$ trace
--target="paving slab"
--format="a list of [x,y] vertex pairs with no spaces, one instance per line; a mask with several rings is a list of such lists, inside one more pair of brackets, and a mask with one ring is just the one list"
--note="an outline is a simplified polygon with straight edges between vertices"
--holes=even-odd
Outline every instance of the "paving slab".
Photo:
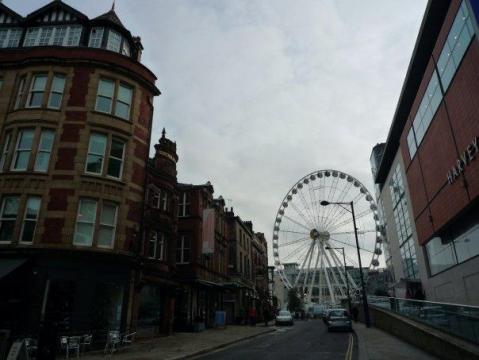
[[438,358],[386,332],[374,327],[367,328],[363,323],[353,323],[353,329],[357,336],[359,356],[359,360],[436,360]]
[[[128,348],[115,353],[110,357],[120,360],[170,360],[183,359],[195,356],[211,351],[248,339],[270,332],[275,331],[275,327],[271,326],[266,327],[264,326],[227,326],[226,328],[214,329],[210,329],[197,333],[178,333],[165,337],[142,339],[138,340],[135,344]],[[88,360],[96,360],[105,359],[102,353],[97,353],[89,355],[87,354],[81,358]]]

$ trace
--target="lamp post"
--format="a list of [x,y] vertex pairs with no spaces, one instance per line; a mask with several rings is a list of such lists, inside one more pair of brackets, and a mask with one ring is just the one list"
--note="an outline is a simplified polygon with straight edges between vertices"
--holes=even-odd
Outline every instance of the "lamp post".
[[358,237],[357,232],[356,222],[354,210],[354,206],[353,201],[349,202],[335,202],[321,201],[319,205],[325,206],[332,205],[330,204],[338,205],[342,207],[342,205],[350,205],[351,210],[343,208],[348,211],[351,212],[353,221],[354,231],[357,251],[358,257],[360,276],[362,297],[364,310],[365,322],[366,327],[369,328],[370,326],[370,320],[369,311],[364,281],[363,276],[362,266],[360,252]]
[[351,308],[352,310],[350,294],[349,282],[347,272],[345,256],[345,248],[343,247],[330,247],[328,246],[324,248],[328,250],[334,250],[334,249],[343,251],[342,252],[344,265],[344,271],[346,279],[347,295],[349,311],[350,315],[351,313]]

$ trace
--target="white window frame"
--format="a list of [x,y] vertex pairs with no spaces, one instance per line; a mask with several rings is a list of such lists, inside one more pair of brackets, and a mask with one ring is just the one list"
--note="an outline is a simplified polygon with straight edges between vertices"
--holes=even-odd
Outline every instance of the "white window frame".
[[[118,213],[118,204],[106,201],[102,203],[101,212],[100,216],[99,217],[99,225],[98,230],[96,235],[97,243],[97,247],[100,248],[113,249],[114,247],[115,240],[116,236],[116,232]],[[102,227],[107,227],[111,229],[112,228],[113,229],[112,233],[112,237],[110,241],[110,245],[100,245],[99,242],[98,243],[100,231]],[[104,210],[105,206],[110,206],[115,208],[114,221],[112,226],[112,224],[108,224],[102,223],[102,217]],[[95,238],[95,232],[94,230],[93,239]]]
[[[27,100],[25,106],[27,108],[41,108],[43,104],[49,76],[48,73],[39,73],[33,75],[30,82],[30,86],[28,95]],[[35,93],[42,93],[42,100],[39,106],[33,106],[29,103],[32,99],[32,95]],[[35,80],[40,77],[45,77],[45,84],[42,90],[35,90],[33,89],[35,82]]]
[[161,207],[163,211],[165,211],[167,210],[168,200],[168,192],[163,189],[161,192]]
[[[134,89],[130,86],[120,82],[118,87],[118,91],[116,93],[116,98],[114,98],[115,102],[115,113],[114,115],[123,119],[128,120],[130,119],[131,111],[131,106],[133,98],[133,93]],[[130,92],[130,97],[129,102],[125,102],[125,101],[119,99],[119,95],[120,89],[122,87],[129,90]],[[128,108],[128,112],[126,116],[124,117],[118,114],[118,103],[120,103],[127,106]]]
[[0,41],[0,48],[9,48],[18,47],[23,30],[22,28],[7,28],[5,29],[1,29],[0,31],[5,31],[5,36],[3,40],[4,41]]
[[160,250],[159,253],[158,260],[163,261],[165,260],[165,233],[161,232],[157,234],[157,247],[158,245]]
[[[19,243],[24,244],[33,244],[33,239],[34,241],[35,235],[36,227],[38,223],[38,219],[41,206],[41,197],[39,196],[29,196],[25,204],[24,214],[22,222],[21,231],[19,241]],[[39,201],[39,206],[36,214],[34,219],[27,219],[28,202],[32,199],[38,199]],[[26,222],[35,222],[35,225],[32,238],[32,241],[25,241],[21,240],[23,239],[24,230]]]
[[[120,53],[122,49],[122,38],[121,34],[116,31],[109,29],[108,32],[108,36],[107,40],[106,49],[113,52]],[[117,44],[116,43],[117,41],[118,48],[112,46]]]
[[[115,96],[116,82],[113,80],[104,78],[100,78],[98,83],[97,90],[95,106],[95,111],[97,111],[103,113],[110,114],[112,113]],[[100,85],[102,81],[104,82],[108,82],[113,83],[113,92],[111,96],[111,98],[102,94],[101,95],[99,91],[100,89]],[[99,97],[106,98],[111,100],[109,110],[107,111],[106,112],[98,109],[98,99]]]
[[151,259],[156,259],[157,250],[158,238],[158,232],[154,231],[153,230],[150,234],[149,240],[149,244],[154,244],[153,251],[153,256],[151,256],[150,251],[150,247],[148,247],[148,258]]
[[[110,143],[109,142],[110,145],[108,157],[107,171],[106,176],[117,180],[121,180],[123,176],[123,171],[125,155],[126,147],[126,143],[125,141],[121,139],[116,137],[112,137]],[[108,173],[109,168],[111,159],[118,160],[119,160],[121,164],[120,168],[120,172],[118,177],[110,175]],[[123,144],[122,155],[121,159],[111,155],[113,141],[117,141]]]
[[[41,27],[31,27],[26,29],[25,34],[23,45],[23,47],[30,47],[37,46],[39,39],[41,31]],[[35,32],[37,33],[30,37],[30,34]]]
[[[73,246],[87,247],[91,247],[93,244],[95,236],[96,225],[98,214],[98,201],[93,199],[87,198],[80,198],[79,201],[77,211],[76,213],[75,226],[73,237]],[[93,224],[93,228],[91,236],[91,243],[89,244],[85,244],[75,243],[75,236],[77,232],[78,225],[79,223],[92,224]],[[94,212],[95,214],[92,222],[82,221],[79,220],[78,217],[82,204],[82,202],[87,202],[94,203],[95,205],[95,210]]]
[[[47,107],[51,109],[60,109],[62,104],[64,91],[66,82],[66,77],[64,74],[54,73],[52,79],[50,86],[50,91],[48,99]],[[53,93],[54,94],[60,95],[59,107],[53,106],[51,105],[51,101]],[[54,85],[55,79],[59,79],[63,80],[63,85],[61,91],[57,90],[54,89]]]
[[[89,38],[88,47],[97,48],[101,48],[102,46],[104,31],[104,27],[93,27],[90,32]],[[94,36],[93,37],[94,31],[98,31],[100,35],[97,35],[98,33]],[[98,44],[98,46],[94,46],[92,45],[96,45],[97,42]]]
[[10,132],[6,133],[3,145],[2,151],[0,155],[0,172],[4,171],[5,164],[9,153],[11,144],[12,134],[13,133]]
[[[46,129],[42,129],[41,133],[40,134],[40,140],[39,142],[35,160],[34,169],[35,172],[48,172],[49,164],[52,150],[55,139],[55,132],[54,130]],[[47,167],[45,170],[39,170],[37,167],[37,162],[41,153],[46,153],[48,154],[48,158]],[[52,135],[52,141],[51,145],[49,149],[42,149],[42,145],[44,141],[44,136],[49,133],[53,134]]]
[[[189,236],[185,235],[181,235],[180,238],[180,248],[179,246],[180,252],[180,261],[175,262],[178,264],[189,264],[191,261],[191,239]],[[188,261],[185,261],[185,249],[189,250],[189,257]],[[188,248],[185,247],[185,239],[188,239],[190,243]]]
[[19,109],[21,104],[21,102],[24,96],[25,92],[26,76],[24,76],[20,78],[19,87],[18,85],[17,93],[14,106],[14,110]]
[[[87,151],[87,155],[85,163],[85,173],[98,176],[102,176],[105,165],[105,159],[106,151],[108,147],[108,142],[109,140],[107,135],[99,133],[94,132],[90,134],[90,136]],[[103,154],[96,153],[90,152],[90,146],[91,140],[93,136],[100,136],[106,138],[105,147]],[[97,156],[102,156],[102,162],[100,171],[97,173],[88,171],[88,158],[89,154]]]
[[[32,153],[33,151],[33,146],[35,135],[35,129],[29,128],[25,128],[27,129],[22,129],[18,131],[17,135],[17,139],[15,149],[14,156],[11,163],[10,170],[13,171],[26,171],[30,162]],[[26,149],[20,149],[19,147],[21,139],[23,135],[23,134],[28,131],[32,131],[33,132],[32,143],[30,149],[24,148]],[[25,151],[29,151],[29,155],[27,164],[25,168],[15,168],[15,163],[18,157],[18,153],[21,152],[27,152]]]
[[[8,218],[4,218],[4,211],[6,200],[6,199],[11,198],[17,198],[18,200],[18,204],[20,203],[20,196],[18,195],[6,195],[1,198],[0,211],[0,227],[1,229],[2,222],[5,221],[12,221],[14,222],[14,226],[13,235],[14,233],[16,224],[18,216],[18,211],[20,207],[19,204],[17,208],[17,212],[15,218],[15,219]],[[12,235],[12,239],[8,241],[1,241],[0,239],[0,244],[8,244],[12,243],[13,237]]]
[[178,216],[181,217],[186,217],[190,215],[186,213],[187,205],[191,205],[189,201],[187,192],[185,192],[187,191],[183,192],[179,203],[179,212]]

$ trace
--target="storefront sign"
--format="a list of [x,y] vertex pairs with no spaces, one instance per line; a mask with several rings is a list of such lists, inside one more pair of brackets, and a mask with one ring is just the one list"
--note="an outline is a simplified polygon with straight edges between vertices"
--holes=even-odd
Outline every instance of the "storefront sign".
[[474,139],[460,155],[460,158],[456,160],[456,164],[453,167],[447,174],[448,183],[451,184],[455,181],[460,174],[464,172],[466,168],[479,152],[478,143],[478,137],[475,137]]

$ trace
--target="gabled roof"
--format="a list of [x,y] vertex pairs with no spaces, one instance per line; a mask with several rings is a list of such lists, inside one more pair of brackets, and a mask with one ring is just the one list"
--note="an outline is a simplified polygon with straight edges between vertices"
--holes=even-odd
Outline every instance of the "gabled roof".
[[103,20],[111,22],[123,28],[125,28],[121,21],[114,10],[115,9],[111,9],[111,10],[91,20]]
[[49,3],[33,12],[27,15],[26,20],[31,20],[48,12],[55,9],[57,10],[61,9],[66,12],[82,20],[88,20],[88,17],[84,14],[80,12],[72,7],[66,4],[60,0],[54,0]]
[[23,17],[8,7],[2,3],[0,1],[0,13],[2,13],[2,12],[6,14],[19,22],[23,21]]

